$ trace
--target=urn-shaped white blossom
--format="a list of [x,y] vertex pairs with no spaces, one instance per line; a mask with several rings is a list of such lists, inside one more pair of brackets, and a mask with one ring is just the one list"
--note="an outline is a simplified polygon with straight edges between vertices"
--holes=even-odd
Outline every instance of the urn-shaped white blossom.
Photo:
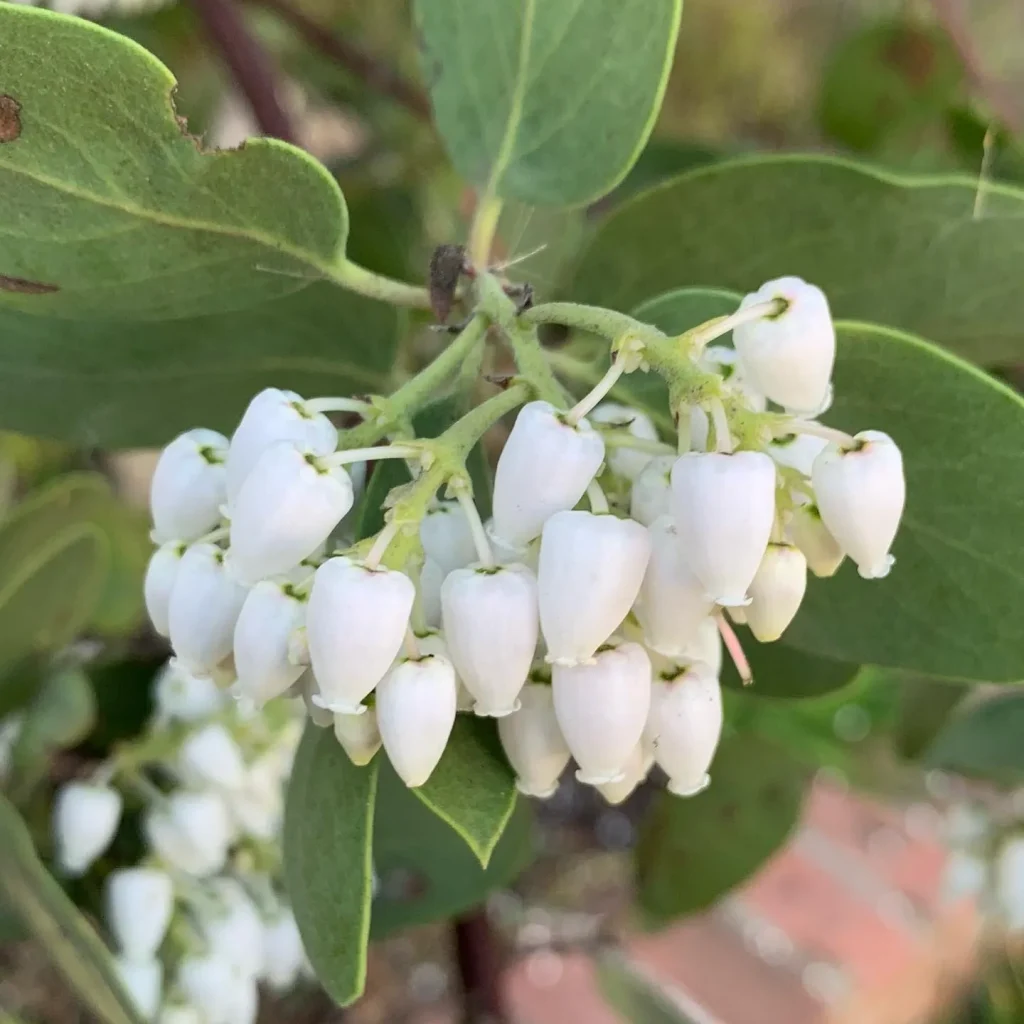
[[776,641],[795,618],[805,594],[807,582],[807,560],[799,548],[788,544],[770,543],[750,588],[751,603],[745,610],[747,624],[755,637],[762,642]]
[[570,753],[555,716],[553,688],[548,684],[528,682],[520,693],[520,710],[499,720],[498,730],[503,749],[517,775],[516,785],[519,791],[526,795],[544,799],[551,797],[557,789],[558,781],[570,758]]
[[149,561],[144,580],[144,598],[147,611],[156,632],[166,638],[169,634],[169,612],[171,595],[181,561],[186,549],[185,545],[176,540],[162,545],[155,550]]
[[261,579],[286,573],[319,548],[353,504],[352,483],[344,467],[329,468],[309,451],[284,442],[268,447],[254,465],[237,495],[232,509],[231,542],[228,558],[231,570],[242,583],[252,584]]
[[285,693],[303,673],[305,666],[295,655],[294,634],[304,625],[306,601],[298,596],[291,585],[270,581],[261,581],[249,591],[236,624],[234,634],[234,659],[237,676],[237,692],[258,706]]
[[178,984],[186,997],[201,1013],[204,1024],[251,1024],[255,1021],[258,1007],[258,991],[256,978],[242,973],[233,963],[213,955],[185,957],[178,970]]
[[274,917],[263,929],[264,945],[264,965],[262,977],[274,991],[283,992],[291,988],[299,978],[306,959],[303,943],[293,913],[286,909],[278,912]]
[[240,883],[230,878],[215,878],[206,885],[211,906],[203,912],[200,918],[200,926],[210,951],[214,956],[233,965],[247,977],[257,977],[263,970],[265,949],[262,919],[257,908]]
[[376,707],[369,707],[364,714],[334,714],[333,721],[335,736],[354,765],[363,766],[370,762],[381,745],[381,738],[378,726]]
[[394,769],[408,787],[418,787],[427,781],[440,760],[455,722],[456,710],[456,692],[455,669],[450,661],[438,655],[425,655],[418,658],[402,658],[378,685],[376,695],[376,707],[379,731],[384,748]]
[[195,540],[215,527],[219,521],[226,496],[225,461],[228,449],[228,439],[213,430],[195,429],[181,434],[164,449],[155,468],[150,490],[150,504],[154,523],[153,538],[157,543]]
[[766,283],[742,300],[740,310],[776,299],[786,303],[781,312],[736,327],[733,332],[734,343],[746,381],[771,400],[791,411],[816,414],[826,408],[829,402],[831,377],[835,358],[835,332],[827,300],[821,290],[797,277],[784,277]]
[[654,758],[642,742],[635,746],[624,767],[621,779],[599,785],[597,788],[607,803],[614,806],[624,802],[648,775],[654,763]]
[[242,784],[230,793],[229,808],[234,825],[241,834],[265,841],[274,840],[278,835],[283,815],[283,791],[284,779],[276,767],[276,759],[269,752],[247,767]]
[[182,559],[171,595],[169,610],[169,636],[175,654],[186,669],[196,675],[208,675],[232,653],[234,628],[247,592],[227,571],[223,552],[213,544],[204,543],[191,546]]
[[674,522],[670,516],[662,516],[648,528],[651,540],[651,555],[637,601],[636,612],[643,630],[644,642],[653,652],[670,657],[682,657],[694,641],[701,623],[713,612],[714,604],[707,594],[704,586],[689,567]]
[[646,731],[658,764],[669,776],[668,791],[681,796],[692,796],[706,788],[710,781],[708,771],[721,735],[723,716],[721,689],[717,679],[702,665],[696,665],[667,683],[652,706],[652,715]]
[[630,516],[644,526],[649,526],[662,516],[669,514],[671,499],[671,472],[677,457],[669,455],[652,458],[633,482],[630,498]]
[[724,606],[748,604],[747,591],[767,547],[775,515],[775,465],[771,458],[763,453],[742,451],[735,453],[687,453],[677,459],[672,471],[672,513],[685,558],[713,601]]
[[415,596],[415,589],[409,578],[402,573],[380,567],[372,568],[344,556],[328,559],[317,571],[307,608],[307,636],[312,667],[320,691],[313,701],[333,713],[358,714],[364,713],[362,702],[386,674],[401,648]]
[[494,478],[492,534],[508,546],[520,549],[539,535],[546,521],[554,514],[574,507],[601,466],[605,451],[603,440],[585,418],[574,424],[566,422],[565,415],[546,402],[535,400],[522,408],[498,461]]
[[811,477],[814,460],[829,443],[823,438],[805,433],[785,435],[773,438],[766,447],[766,451],[778,465],[793,469],[806,477]]
[[448,500],[436,503],[426,514],[420,524],[419,533],[425,557],[434,562],[445,576],[455,569],[463,567],[476,560],[476,551],[471,528],[466,513],[458,501]]
[[[597,406],[589,415],[591,423],[621,430],[641,441],[658,442],[657,430],[649,416],[642,412],[619,403],[607,401]],[[654,457],[652,453],[626,446],[608,445],[607,463],[612,472],[630,481],[635,480]]]
[[335,450],[337,443],[337,430],[323,413],[310,413],[301,397],[294,392],[268,388],[258,394],[252,399],[232,437],[226,461],[226,482],[228,503],[232,508],[246,478],[265,450],[275,443],[285,441],[309,450],[316,456],[327,455]]
[[845,553],[824,523],[817,505],[811,504],[797,505],[792,511],[786,529],[787,537],[804,553],[810,571],[820,578],[834,577],[845,557]]
[[228,730],[221,723],[208,723],[187,737],[182,744],[178,756],[178,769],[185,784],[199,788],[210,786],[226,789],[234,789],[240,787],[245,777],[245,762],[240,748]]
[[55,801],[53,821],[56,859],[62,871],[69,875],[76,876],[83,874],[110,845],[119,824],[123,805],[120,794],[109,787],[76,782],[65,784],[60,790]]
[[210,677],[192,675],[179,661],[173,660],[161,669],[155,685],[155,699],[158,717],[164,720],[175,720],[187,722],[208,718],[222,708],[225,702],[225,694]]
[[898,529],[905,502],[905,481],[901,451],[887,434],[870,430],[857,433],[853,447],[844,448],[832,443],[816,458],[813,468],[812,482],[818,508],[823,522],[843,550],[856,564],[863,579],[881,578],[887,575],[894,561],[889,551]]
[[537,645],[538,633],[537,582],[526,566],[514,565],[458,569],[448,575],[441,589],[443,629],[451,659],[463,683],[475,699],[474,711],[479,715],[497,717],[513,713],[518,707],[518,695],[528,675]]
[[163,967],[161,961],[153,957],[135,959],[128,956],[119,956],[114,958],[114,965],[123,986],[140,1017],[146,1021],[153,1021],[160,1007],[163,983]]
[[638,594],[649,559],[651,543],[647,530],[638,523],[611,515],[577,511],[563,511],[551,517],[545,525],[542,537],[538,577],[538,599],[541,629],[548,649],[547,660],[555,664],[572,665],[589,661],[625,618]]
[[440,593],[446,574],[439,564],[427,556],[424,561],[419,578],[417,590],[417,599],[419,603],[419,610],[423,622],[431,629],[439,628],[442,620],[441,598]]
[[149,808],[143,822],[143,831],[150,846],[159,859],[176,870],[199,877],[209,875],[221,870],[225,864],[233,833],[229,811],[222,797],[212,792],[195,792],[180,791],[171,794],[163,804]]
[[166,872],[155,868],[135,867],[113,871],[106,881],[107,920],[114,938],[121,952],[130,960],[143,960],[154,955],[162,942],[169,926],[174,907],[174,893],[172,880]]
[[642,735],[649,710],[651,693],[651,664],[646,652],[639,644],[628,642],[609,646],[598,652],[592,664],[554,665],[552,686],[555,712],[560,729],[578,766],[577,778],[586,784],[599,785],[620,780],[631,755]]

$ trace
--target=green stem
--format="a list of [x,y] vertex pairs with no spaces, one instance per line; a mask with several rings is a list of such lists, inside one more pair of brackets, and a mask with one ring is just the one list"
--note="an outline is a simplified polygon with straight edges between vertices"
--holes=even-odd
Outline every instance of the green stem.
[[348,260],[344,259],[330,271],[330,277],[333,282],[343,287],[366,297],[386,302],[392,305],[424,309],[430,309],[429,295],[426,288],[412,285],[372,272]]
[[661,335],[656,329],[644,324],[625,314],[599,307],[570,303],[546,303],[533,307],[521,314],[519,320],[531,324],[551,323],[574,328],[598,335],[612,342],[627,332],[635,333],[645,340],[649,334]]
[[469,242],[469,257],[473,266],[483,271],[488,266],[502,208],[502,200],[490,194],[485,194],[479,199],[471,228]]

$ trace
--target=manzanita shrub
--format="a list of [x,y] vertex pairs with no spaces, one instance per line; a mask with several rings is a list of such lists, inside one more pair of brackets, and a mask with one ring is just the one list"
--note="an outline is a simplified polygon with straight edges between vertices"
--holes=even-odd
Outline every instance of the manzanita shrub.
[[[829,156],[771,155],[706,162],[583,221],[570,213],[611,194],[636,165],[659,111],[680,27],[680,0],[521,0],[501,4],[419,0],[413,8],[434,123],[453,166],[477,197],[470,225],[438,244],[418,280],[383,274],[349,255],[349,209],[334,176],[299,148],[267,137],[212,151],[176,115],[172,74],[136,42],[76,18],[0,2],[0,427],[82,448],[162,448],[150,491],[152,553],[126,550],[101,478],[80,474],[51,481],[0,527],[0,627],[10,639],[0,700],[31,659],[59,707],[96,658],[73,639],[137,634],[142,603],[171,660],[154,676],[152,703],[54,794],[52,863],[61,880],[96,875],[115,962],[40,863],[16,808],[46,773],[39,755],[0,809],[2,892],[103,1021],[240,1024],[256,1015],[258,981],[283,990],[308,969],[343,1006],[362,994],[369,938],[473,907],[529,863],[531,802],[553,796],[567,772],[617,805],[643,783],[658,791],[636,849],[638,903],[652,924],[706,907],[753,873],[788,837],[816,758],[788,744],[806,705],[835,693],[895,688],[911,672],[920,704],[940,707],[916,752],[926,750],[967,682],[1012,683],[1024,677],[1024,550],[1020,543],[1024,401],[985,368],[1019,359],[1024,333],[1018,257],[1024,191],[951,174],[915,178]],[[579,245],[556,287],[498,259],[503,212],[516,204],[541,210]],[[399,868],[426,879],[417,899],[390,892],[386,877]],[[78,493],[78,516],[59,515],[48,491]],[[989,774],[1020,769],[1019,745],[1008,744]],[[38,743],[44,753],[79,742],[79,727]],[[7,742],[33,736],[31,702]],[[970,762],[955,731],[935,747]],[[113,852],[128,832],[142,843],[140,857]]]

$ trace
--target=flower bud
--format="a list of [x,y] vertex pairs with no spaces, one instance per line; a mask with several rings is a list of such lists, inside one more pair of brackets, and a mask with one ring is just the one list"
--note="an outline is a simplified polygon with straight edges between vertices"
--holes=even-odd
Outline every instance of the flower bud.
[[264,945],[263,922],[255,905],[242,886],[232,878],[216,878],[207,883],[208,893],[216,908],[201,915],[200,925],[210,951],[213,956],[232,965],[245,977],[256,978],[264,969]]
[[666,684],[653,706],[652,719],[647,728],[647,734],[653,747],[657,763],[669,776],[668,791],[680,796],[692,796],[704,790],[710,782],[708,771],[721,735],[723,716],[721,690],[718,681],[703,666],[697,665]]
[[181,434],[164,449],[157,463],[151,483],[150,502],[154,524],[153,539],[158,543],[195,540],[215,527],[220,520],[222,507],[226,498],[225,465],[228,447],[227,438],[213,430],[195,429]]
[[823,438],[805,433],[796,433],[773,438],[766,447],[766,451],[778,465],[796,470],[805,477],[811,477],[814,460],[829,443]]
[[170,598],[182,558],[186,550],[186,546],[179,542],[174,541],[164,544],[155,550],[148,563],[144,581],[144,598],[147,611],[154,628],[158,634],[165,637],[169,635],[169,614]]
[[538,636],[537,585],[533,575],[525,566],[513,565],[489,568],[477,567],[456,570],[448,575],[441,589],[442,615],[445,638],[452,660],[463,683],[476,700],[474,709],[477,715],[497,717],[509,714],[519,708],[518,695],[527,678],[536,649]]
[[243,974],[233,964],[214,955],[186,957],[181,963],[178,973],[178,983],[186,998],[200,1011],[204,1024],[251,1024],[255,1021],[258,1007],[258,992],[256,979]]
[[384,748],[395,771],[409,788],[421,786],[428,780],[441,758],[455,722],[456,710],[455,670],[451,662],[439,656],[426,655],[414,660],[402,658],[377,686],[376,705],[379,730]]
[[252,399],[232,437],[226,461],[226,484],[228,503],[232,508],[246,478],[258,460],[269,447],[277,442],[286,441],[309,450],[316,456],[324,456],[334,451],[337,445],[337,430],[323,413],[309,413],[302,398],[294,392],[268,388],[258,394]]
[[152,1021],[159,1010],[162,992],[163,978],[163,967],[159,960],[151,957],[136,959],[126,956],[114,957],[114,965],[123,986],[135,1007],[138,1014],[143,1020]]
[[122,798],[116,790],[102,786],[74,782],[63,785],[57,796],[54,808],[54,836],[57,862],[63,872],[74,877],[84,874],[95,860],[108,848],[118,827],[122,810]]
[[209,723],[187,737],[181,746],[178,756],[178,768],[184,782],[188,785],[199,788],[209,786],[225,789],[235,789],[241,786],[245,773],[245,765],[240,748],[226,728],[218,723]]
[[353,490],[351,481],[344,467],[326,468],[307,450],[301,450],[284,441],[267,448],[252,468],[236,498],[232,509],[231,544],[228,556],[232,572],[240,582],[251,584],[261,579],[286,573],[318,549],[353,504]]
[[213,544],[196,544],[189,548],[182,559],[171,595],[168,618],[170,641],[176,655],[186,669],[195,675],[208,675],[231,654],[235,624],[246,596],[246,590],[229,575],[225,566],[223,552]]
[[564,421],[564,415],[547,402],[533,401],[522,408],[498,461],[495,474],[493,498],[493,534],[507,546],[522,548],[539,535],[546,521],[554,514],[574,507],[600,468],[605,452],[604,441],[585,418],[573,426]]
[[732,332],[745,380],[771,400],[791,411],[816,414],[826,408],[829,400],[831,375],[835,358],[835,333],[827,300],[821,290],[797,277],[785,277],[765,283],[755,292],[744,297],[739,309],[780,298],[788,304],[781,313],[737,326]]
[[649,753],[642,742],[635,746],[623,769],[623,776],[620,780],[602,784],[596,787],[608,804],[615,806],[624,802],[647,777],[654,763],[653,754]]
[[498,720],[498,730],[503,749],[517,775],[516,786],[521,793],[542,799],[550,798],[558,788],[558,781],[570,758],[570,753],[555,716],[553,690],[550,685],[527,682],[520,694],[520,710]]
[[775,516],[775,466],[770,457],[762,453],[742,451],[734,454],[714,453],[688,453],[677,458],[672,471],[672,513],[686,560],[713,600],[723,606],[748,604],[746,593],[768,545]]
[[901,451],[889,436],[879,431],[864,431],[855,435],[855,446],[846,450],[831,443],[814,461],[812,483],[822,520],[839,545],[856,563],[861,577],[868,579],[886,577],[895,560],[889,552],[897,531],[905,503],[905,483]]
[[630,516],[645,526],[649,526],[657,519],[670,513],[671,473],[676,457],[671,455],[652,458],[633,482],[630,499]]
[[284,992],[291,988],[299,978],[306,959],[304,947],[293,913],[285,908],[263,929],[264,943],[264,968],[262,978],[275,992]]
[[580,511],[557,512],[545,525],[542,537],[538,578],[538,598],[541,628],[548,650],[547,660],[556,664],[569,665],[588,662],[626,617],[639,592],[650,554],[650,539],[646,529],[634,521]]
[[704,587],[688,566],[674,523],[670,516],[662,516],[648,528],[651,540],[651,555],[637,601],[636,612],[642,627],[645,645],[657,653],[670,657],[682,656],[693,641],[701,624],[714,611],[714,604],[707,595]]
[[363,714],[334,714],[333,721],[335,736],[354,765],[362,767],[369,763],[381,746],[381,738],[378,726],[376,707],[371,707]]
[[283,788],[285,780],[277,769],[276,759],[268,752],[247,768],[242,784],[231,792],[229,809],[235,826],[242,834],[264,841],[277,840],[283,816]]
[[143,960],[155,955],[163,940],[169,926],[174,907],[174,894],[172,880],[166,872],[154,868],[136,867],[117,870],[111,873],[106,882],[107,920],[117,945],[128,960]]
[[745,609],[746,621],[755,638],[763,643],[777,640],[795,618],[806,591],[807,577],[807,560],[799,549],[791,545],[771,543],[768,548],[750,588],[751,604]]
[[458,501],[441,501],[431,508],[420,523],[419,533],[425,557],[435,563],[445,576],[455,569],[464,567],[477,559],[472,532],[465,512]]
[[[607,401],[598,405],[589,415],[591,423],[624,430],[637,439],[654,442],[659,440],[657,430],[649,416],[642,412],[619,403]],[[609,449],[607,456],[608,467],[615,474],[629,481],[635,481],[653,457],[651,453],[623,446],[615,446]]]
[[810,570],[818,577],[825,578],[834,576],[845,557],[844,552],[823,522],[817,505],[807,504],[794,507],[786,529],[788,537],[805,555]]
[[224,706],[225,695],[210,677],[192,675],[177,660],[172,660],[161,669],[155,684],[155,698],[158,718],[191,722],[211,717]]
[[317,570],[307,608],[307,635],[312,666],[319,688],[319,696],[313,696],[314,703],[336,714],[362,714],[366,710],[361,703],[386,674],[401,648],[415,596],[414,584],[403,573],[383,568],[371,568],[345,557],[336,557],[328,560]]
[[583,783],[598,785],[622,780],[627,763],[642,735],[650,706],[651,686],[651,664],[645,651],[639,644],[627,642],[601,649],[592,663],[567,666],[556,663],[553,669],[553,701],[558,724],[569,748],[579,767],[576,776]]
[[150,846],[160,859],[174,869],[199,877],[203,877],[218,872],[224,867],[232,837],[232,830],[229,812],[224,800],[213,792],[198,793],[179,791],[170,795],[164,804],[149,808],[143,822],[143,831]]
[[261,581],[249,591],[234,629],[234,657],[237,676],[237,692],[261,707],[267,701],[284,694],[301,676],[306,667],[291,656],[293,634],[304,625],[306,602],[297,596],[292,586],[271,581]]

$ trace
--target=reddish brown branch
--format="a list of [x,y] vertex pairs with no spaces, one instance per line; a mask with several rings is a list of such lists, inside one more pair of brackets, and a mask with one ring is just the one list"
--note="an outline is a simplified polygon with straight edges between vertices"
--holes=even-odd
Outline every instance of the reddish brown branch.
[[464,994],[465,1024],[475,1024],[485,1021],[489,1024],[508,1024],[509,1019],[502,994],[501,977],[504,960],[500,941],[482,909],[457,917],[453,927],[456,959]]

